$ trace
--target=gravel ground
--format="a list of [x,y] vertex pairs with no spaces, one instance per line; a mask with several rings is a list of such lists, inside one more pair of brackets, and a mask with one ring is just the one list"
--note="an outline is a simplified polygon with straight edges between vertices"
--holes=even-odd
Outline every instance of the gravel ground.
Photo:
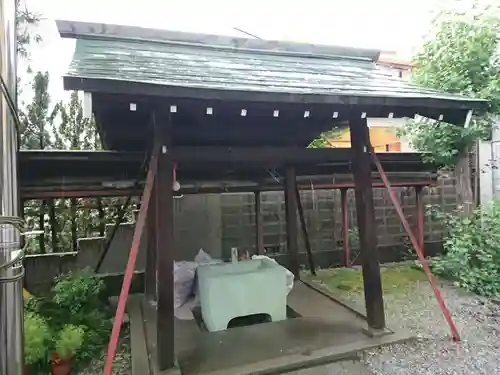
[[[440,289],[447,306],[450,310],[462,340],[459,345],[451,341],[451,333],[428,283],[418,281],[404,290],[385,294],[387,324],[394,329],[403,329],[412,332],[419,339],[403,344],[396,344],[358,354],[361,361],[345,361],[310,369],[288,373],[288,375],[430,375],[459,375],[500,374],[500,306],[486,299],[456,288],[449,283],[441,282]],[[342,292],[346,300],[364,310],[364,299],[362,294]]]
[[[119,345],[113,365],[113,375],[131,375],[131,359],[130,340],[128,326],[123,326],[119,344]],[[76,375],[102,375],[104,367],[104,352],[101,357],[92,361],[88,367]]]
[[[287,375],[449,375],[459,375],[500,374],[500,306],[485,299],[456,288],[447,283],[441,283],[440,289],[448,307],[452,313],[462,340],[460,345],[452,342],[449,328],[444,319],[430,287],[427,282],[417,282],[404,292],[385,295],[387,323],[391,328],[408,330],[417,336],[417,340],[404,344],[395,344],[360,354],[360,361],[343,361],[324,366],[292,372]],[[129,375],[131,371],[130,344],[127,329],[122,338],[113,369],[114,375]],[[78,375],[101,375],[104,364],[103,358],[94,360],[89,367]],[[343,296],[353,304],[363,307],[364,303],[362,294],[347,294]]]
[[[375,375],[418,375],[431,374],[435,375],[448,374],[458,375],[495,374],[500,373],[500,307],[486,299],[465,292],[446,283],[441,283],[441,291],[452,314],[462,339],[460,344],[453,343],[449,328],[444,319],[428,283],[417,283],[405,293],[396,295],[386,295],[386,311],[388,326],[405,329],[417,335],[419,339],[409,343],[392,345],[362,354],[363,361]],[[363,303],[362,296],[352,296],[348,298],[359,305]]]

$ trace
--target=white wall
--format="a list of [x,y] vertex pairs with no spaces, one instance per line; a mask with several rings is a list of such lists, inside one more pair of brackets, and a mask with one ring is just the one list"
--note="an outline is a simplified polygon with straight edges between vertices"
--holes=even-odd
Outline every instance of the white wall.
[[500,199],[500,120],[499,120],[493,130],[491,141],[480,141],[479,146],[480,182],[480,194],[481,204],[487,203],[493,199]]

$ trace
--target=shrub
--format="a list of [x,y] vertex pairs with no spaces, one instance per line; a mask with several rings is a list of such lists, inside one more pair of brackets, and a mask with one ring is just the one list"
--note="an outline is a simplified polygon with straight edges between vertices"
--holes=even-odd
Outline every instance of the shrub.
[[92,274],[90,270],[85,270],[78,272],[65,274],[56,279],[56,283],[53,289],[54,297],[54,302],[60,307],[67,310],[72,314],[76,314],[80,312],[93,310],[101,305],[100,297],[104,289],[104,284],[101,279]]
[[457,215],[445,214],[433,211],[436,216],[442,220],[447,230],[444,239],[444,255],[434,258],[432,264],[432,268],[435,273],[454,281],[459,286],[481,295],[491,296],[500,294],[500,202],[497,201],[474,210],[470,215],[463,217]]
[[55,350],[58,355],[60,359],[64,360],[71,359],[77,352],[82,346],[84,337],[84,331],[83,327],[70,324],[64,325],[62,329],[59,333],[57,338],[55,342]]
[[39,311],[39,302],[37,298],[32,296],[24,296],[23,299],[24,306],[24,310],[29,312],[38,313]]
[[31,312],[26,312],[24,315],[24,348],[25,364],[33,364],[45,358],[47,353],[47,345],[50,338],[50,333],[49,328],[45,320],[38,314]]
[[108,305],[103,302],[104,284],[102,280],[93,274],[91,270],[84,270],[76,273],[68,273],[59,277],[53,289],[53,296],[52,301],[46,301],[45,306],[46,311],[51,317],[52,326],[55,331],[63,329],[62,324],[69,324],[86,328],[82,341],[81,348],[76,354],[74,360],[79,363],[86,363],[100,353],[107,343],[112,328],[110,311]]

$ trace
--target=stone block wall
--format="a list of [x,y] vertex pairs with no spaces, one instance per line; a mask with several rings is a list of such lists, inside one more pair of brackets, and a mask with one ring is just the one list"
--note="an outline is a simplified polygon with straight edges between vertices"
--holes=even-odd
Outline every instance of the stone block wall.
[[[214,194],[184,196],[175,200],[174,211],[176,249],[175,260],[193,260],[200,247],[215,258],[229,259],[231,246],[254,253],[256,241],[254,202],[254,193]],[[309,236],[317,265],[323,267],[342,264],[341,194],[339,190],[300,191]],[[78,253],[57,253],[28,256],[26,260],[26,281],[28,286],[50,285],[54,277],[69,270],[95,267],[107,241],[106,237],[80,239]],[[380,257],[382,261],[393,261],[401,258],[409,240],[385,189],[378,188],[373,190]],[[266,192],[261,194],[264,238],[264,245],[268,254],[275,257],[283,264],[287,264],[284,194],[280,192]],[[120,274],[125,270],[132,239],[134,223],[125,223],[120,226],[100,271],[109,274]],[[448,212],[456,208],[454,179],[450,177],[442,177],[435,187],[424,188],[424,204],[435,204]],[[397,194],[410,225],[416,228],[415,190],[411,188],[396,188]],[[428,216],[425,220],[425,235],[426,249],[432,254],[439,250],[439,244],[442,239],[442,227]],[[348,193],[349,221],[351,230],[355,238],[357,231],[354,192],[351,188]],[[147,237],[143,235],[136,265],[136,272],[144,271],[147,245]],[[359,263],[359,251],[354,244],[351,248],[351,261]],[[305,249],[303,239],[299,237],[302,264],[306,264]],[[106,236],[110,235],[113,225],[107,225]]]
[[[340,190],[300,191],[303,210],[313,252],[342,252],[342,238],[341,195]],[[221,196],[222,234],[221,244],[223,257],[228,258],[231,246],[254,252],[256,242],[255,231],[254,193],[240,194],[226,194]],[[267,254],[286,254],[286,241],[284,195],[282,192],[266,192],[261,194],[264,243]],[[405,246],[408,242],[407,235],[385,188],[376,188],[373,192],[379,247]],[[447,176],[439,179],[437,186],[424,188],[424,205],[438,205],[445,211],[452,211],[456,206],[454,179]],[[416,196],[414,188],[395,188],[404,213],[411,226],[416,230]],[[425,242],[441,241],[443,228],[428,215],[425,217]],[[354,190],[350,189],[347,196],[348,202],[350,230],[356,234],[357,228],[354,195]],[[299,237],[299,250],[305,251],[303,239]]]

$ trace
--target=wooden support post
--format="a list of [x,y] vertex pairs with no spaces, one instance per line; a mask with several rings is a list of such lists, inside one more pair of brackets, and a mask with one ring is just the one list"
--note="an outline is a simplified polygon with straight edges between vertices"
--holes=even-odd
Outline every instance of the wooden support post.
[[377,234],[375,226],[375,221],[373,197],[371,168],[372,162],[370,151],[371,148],[369,136],[369,131],[366,118],[357,118],[350,121],[350,131],[351,145],[353,152],[353,172],[355,184],[355,190],[357,221],[359,230],[360,246],[363,276],[366,310],[369,329],[373,331],[379,331],[385,329],[385,319],[382,286],[377,246]]
[[105,218],[105,213],[103,205],[102,198],[100,197],[98,198],[97,199],[98,210],[99,224],[99,235],[102,237],[106,236],[105,235],[105,229],[106,225]]
[[347,195],[348,189],[341,189],[341,204],[342,226],[343,245],[344,267],[350,267],[351,265],[350,259],[349,238],[349,216],[347,200]]
[[76,219],[77,215],[77,202],[78,204],[77,198],[71,198],[70,200],[70,204],[71,226],[71,231],[72,251],[75,251],[74,252],[78,251],[78,244],[77,223]]
[[424,241],[424,222],[425,216],[423,200],[423,190],[421,186],[415,186],[416,196],[416,200],[417,222],[417,239],[420,246],[422,250],[424,256],[425,256]]
[[147,252],[146,257],[145,280],[145,294],[148,301],[156,301],[157,297],[157,283],[156,276],[157,272],[156,261],[157,251],[158,253],[157,244],[157,210],[158,198],[157,179],[155,179],[150,202],[148,207],[147,220]]
[[262,217],[261,208],[261,194],[259,190],[254,193],[255,205],[255,217],[256,239],[256,254],[264,254],[265,252],[264,248],[263,229]]
[[285,177],[285,208],[286,220],[287,242],[287,247],[289,259],[290,270],[295,276],[296,280],[300,279],[300,266],[298,256],[298,234],[297,211],[298,209],[296,193],[295,191],[296,187],[296,175],[293,167],[287,167]]
[[[40,205],[39,216],[39,230],[43,231],[39,236],[39,241],[40,253],[43,254],[46,252],[45,247],[45,214],[46,200],[42,200]],[[74,247],[73,251],[78,251]]]
[[55,207],[55,200],[53,199],[49,199],[48,201],[49,215],[49,219],[51,235],[51,251],[54,252],[58,252],[58,240],[57,242],[58,225]]
[[297,184],[295,186],[295,193],[297,201],[298,211],[301,227],[302,233],[307,254],[308,258],[309,268],[312,275],[316,276],[316,274],[313,255],[306,224],[303,208],[301,201],[299,190]]
[[162,146],[159,154],[157,178],[157,222],[157,297],[157,358],[160,371],[174,367],[175,362],[174,347],[174,311],[173,278],[174,241],[173,216],[173,193],[172,189],[173,181],[173,165],[166,135],[162,135]]

